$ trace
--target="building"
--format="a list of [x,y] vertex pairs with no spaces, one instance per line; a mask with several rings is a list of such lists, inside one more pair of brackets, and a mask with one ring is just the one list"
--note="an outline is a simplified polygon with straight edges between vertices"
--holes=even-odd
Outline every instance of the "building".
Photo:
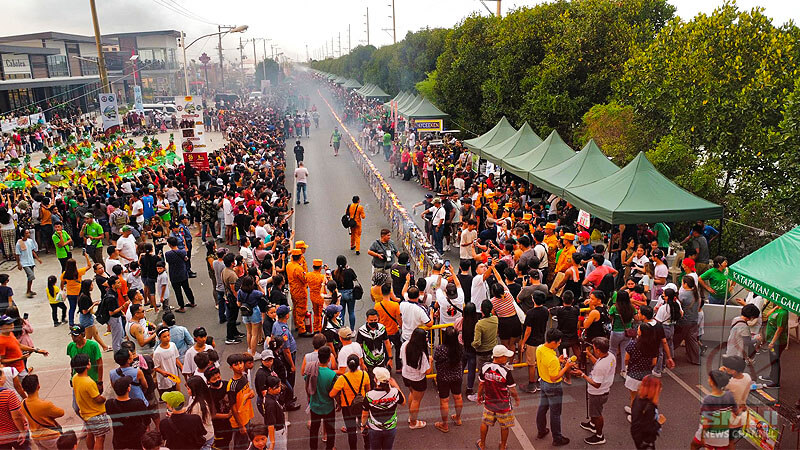
[[[40,108],[48,119],[57,114],[68,115],[78,112],[86,112],[97,108],[98,99],[96,94],[100,91],[100,80],[97,62],[97,49],[94,37],[55,32],[42,32],[19,35],[0,37],[0,114],[10,114],[27,113]],[[113,41],[104,40],[103,44],[114,45]]]
[[[116,42],[116,51],[103,51],[109,78],[120,80],[113,84],[115,92],[122,92],[121,98],[133,103],[134,72],[136,73],[135,83],[141,86],[144,102],[158,101],[160,97],[172,97],[183,93],[183,85],[182,56],[179,52],[180,31],[172,30],[164,30],[109,34],[104,35],[102,39]],[[130,59],[137,54],[138,58]]]

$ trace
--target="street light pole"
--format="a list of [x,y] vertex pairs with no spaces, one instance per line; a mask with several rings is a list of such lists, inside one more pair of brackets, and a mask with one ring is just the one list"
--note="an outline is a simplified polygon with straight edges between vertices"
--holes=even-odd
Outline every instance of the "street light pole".
[[98,57],[98,67],[100,74],[101,82],[103,91],[110,94],[112,91],[108,79],[102,48],[101,37],[96,7],[95,0],[89,0],[92,18]]
[[181,41],[183,53],[183,67],[185,87],[185,96],[189,96],[189,90],[188,71],[187,64],[186,47],[187,49],[186,42],[186,33],[182,31],[181,34]]
[[222,40],[222,26],[218,24],[218,36],[219,48],[218,46],[219,51],[220,69],[220,75],[222,87],[223,91],[225,87],[224,70],[224,66]]

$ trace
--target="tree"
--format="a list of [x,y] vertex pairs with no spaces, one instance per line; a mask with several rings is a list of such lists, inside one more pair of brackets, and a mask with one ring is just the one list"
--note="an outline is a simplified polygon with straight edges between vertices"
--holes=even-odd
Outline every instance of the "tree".
[[[256,86],[261,86],[261,80],[265,79],[270,80],[273,85],[277,84],[282,74],[280,68],[277,62],[272,59],[268,58],[267,59],[258,63],[256,67],[255,78],[256,76]],[[266,62],[266,79],[264,75],[265,73],[264,66]]]

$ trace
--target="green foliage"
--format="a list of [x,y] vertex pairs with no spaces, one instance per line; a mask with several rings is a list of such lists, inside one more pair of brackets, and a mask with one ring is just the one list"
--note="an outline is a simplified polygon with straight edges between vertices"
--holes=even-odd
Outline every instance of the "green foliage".
[[416,91],[421,95],[429,100],[434,103],[438,103],[434,88],[437,81],[437,73],[435,70],[432,72],[427,74],[427,78],[426,79],[415,84]]
[[[265,79],[270,80],[273,86],[279,81],[282,76],[282,72],[277,62],[269,58],[264,61],[258,63],[256,67],[256,86],[260,88],[261,80]],[[266,62],[266,78],[264,76],[264,65]]]
[[648,144],[633,108],[628,105],[622,105],[614,100],[608,103],[594,105],[590,110],[583,115],[583,126],[579,129],[576,143],[578,147],[582,147],[590,139],[594,139],[606,155],[612,158],[616,165],[622,166],[628,163],[641,151],[646,149]]

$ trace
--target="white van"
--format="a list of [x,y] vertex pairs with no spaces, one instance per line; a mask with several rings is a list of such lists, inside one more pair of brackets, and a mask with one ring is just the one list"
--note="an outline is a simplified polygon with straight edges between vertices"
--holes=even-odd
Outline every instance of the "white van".
[[177,109],[176,105],[172,104],[160,103],[147,103],[142,105],[146,113],[152,111],[157,111],[168,115],[177,114]]
[[249,100],[257,100],[262,98],[262,93],[259,91],[254,91],[249,94]]

